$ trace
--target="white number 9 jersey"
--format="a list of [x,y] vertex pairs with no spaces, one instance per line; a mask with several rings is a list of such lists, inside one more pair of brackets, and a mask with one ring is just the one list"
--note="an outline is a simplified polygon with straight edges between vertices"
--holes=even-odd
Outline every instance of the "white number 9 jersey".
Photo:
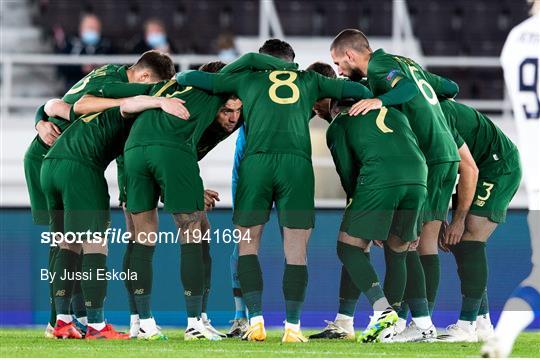
[[505,81],[512,104],[519,140],[518,145],[522,163],[523,177],[527,191],[527,195],[529,206],[529,214],[528,219],[533,255],[533,272],[525,282],[540,286],[540,13],[527,19],[512,29],[507,38],[502,51],[501,60]]

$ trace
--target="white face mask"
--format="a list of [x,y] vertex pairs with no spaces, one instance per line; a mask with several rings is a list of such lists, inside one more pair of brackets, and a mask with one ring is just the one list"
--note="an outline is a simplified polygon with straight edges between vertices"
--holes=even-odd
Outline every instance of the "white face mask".
[[152,33],[146,36],[146,42],[153,48],[158,48],[166,45],[167,43],[166,35],[165,34],[160,32],[155,32],[157,33]]

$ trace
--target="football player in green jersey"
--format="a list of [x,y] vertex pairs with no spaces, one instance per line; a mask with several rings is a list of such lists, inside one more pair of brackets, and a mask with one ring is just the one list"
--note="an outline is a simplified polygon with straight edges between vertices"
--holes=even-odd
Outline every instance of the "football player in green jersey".
[[[466,212],[464,222],[465,230],[460,237],[447,236],[444,240],[444,246],[450,249],[455,257],[461,282],[462,302],[460,315],[457,323],[448,327],[446,334],[439,336],[440,340],[452,342],[463,341],[474,342],[487,340],[493,333],[493,327],[490,320],[486,286],[487,285],[488,269],[486,254],[486,242],[498,225],[505,222],[507,207],[520,186],[521,170],[518,149],[504,133],[487,117],[473,108],[455,101],[443,100],[441,106],[448,124],[455,135],[457,144],[467,144],[478,167],[479,172],[477,185],[472,190],[474,197],[470,210]],[[460,175],[457,193],[457,211],[469,200],[462,193],[462,180]],[[455,213],[449,227],[455,226]]]
[[[70,126],[49,151],[44,160],[41,171],[41,184],[46,197],[51,219],[51,229],[52,233],[74,234],[78,237],[82,232],[91,231],[97,237],[93,243],[86,242],[71,244],[61,241],[55,264],[54,273],[58,275],[53,283],[54,297],[57,313],[57,323],[54,331],[55,337],[77,337],[69,313],[70,296],[75,278],[68,276],[61,277],[60,274],[71,274],[75,271],[90,276],[80,278],[83,295],[88,315],[88,325],[87,338],[115,338],[119,335],[109,325],[105,325],[103,318],[103,304],[106,288],[106,281],[99,279],[99,271],[104,272],[107,251],[106,238],[103,233],[108,226],[109,197],[103,173],[109,162],[121,153],[122,145],[129,130],[130,122],[122,120],[117,112],[111,110],[90,115],[75,121],[74,110],[65,102],[58,100],[48,102],[45,107],[46,113],[63,118],[70,117],[74,124]],[[76,263],[82,249],[82,269],[77,271]],[[137,84],[130,84],[138,91],[143,88]],[[171,61],[170,71],[175,72]]]
[[[86,94],[90,92],[99,92],[104,83],[112,83],[119,86],[129,82],[134,83],[156,82],[164,76],[163,68],[168,64],[172,66],[172,61],[168,56],[155,51],[150,51],[143,54],[133,66],[105,65],[95,70],[82,79],[67,92],[62,99],[68,104],[72,104]],[[42,105],[38,110],[36,117],[36,129],[39,133],[33,140],[25,154],[24,161],[25,177],[30,198],[33,221],[38,225],[49,225],[49,219],[45,197],[41,189],[40,178],[41,164],[50,147],[61,133],[71,124],[69,120],[47,116]],[[81,327],[84,328],[86,321],[85,309],[80,288],[77,281],[73,294],[72,306],[76,317],[80,319]],[[51,317],[45,333],[46,337],[54,337],[52,333],[56,318],[53,301],[52,286],[51,287]],[[53,271],[57,247],[51,247],[49,255],[49,270]]]
[[270,39],[260,48],[259,53],[272,56],[283,60],[281,70],[265,71],[245,71],[229,74],[224,73],[210,74],[199,72],[185,72],[178,75],[177,79],[181,84],[197,86],[215,93],[234,93],[243,101],[246,135],[246,151],[239,170],[239,179],[236,194],[233,221],[240,230],[243,239],[250,239],[239,243],[238,275],[244,298],[250,314],[250,328],[243,337],[248,340],[261,341],[266,339],[262,309],[262,274],[257,254],[264,224],[268,221],[269,214],[274,201],[278,211],[279,223],[283,227],[286,264],[283,282],[287,317],[282,342],[304,342],[308,340],[300,333],[300,314],[307,284],[307,268],[306,264],[307,244],[314,221],[314,179],[311,161],[311,145],[308,125],[314,103],[321,98],[363,98],[370,97],[371,92],[358,83],[326,78],[314,72],[297,70],[297,65],[293,63],[294,52],[290,45],[278,39]]
[[[418,274],[417,278],[408,281],[406,293],[407,302],[413,311],[413,321],[403,336],[412,339],[423,338],[422,332],[432,326],[429,309],[433,307],[439,280],[438,236],[442,221],[446,220],[448,206],[457,175],[460,158],[457,147],[448,128],[438,101],[437,95],[448,98],[454,97],[458,91],[457,85],[451,81],[427,72],[410,59],[385,53],[382,49],[375,51],[371,49],[367,38],[360,30],[346,29],[336,36],[332,43],[330,50],[334,62],[338,67],[339,73],[353,78],[367,77],[370,88],[376,97],[372,99],[363,100],[352,106],[350,111],[350,115],[365,114],[371,110],[379,109],[383,106],[397,106],[407,117],[416,136],[429,168],[427,181],[428,193],[424,209],[423,226],[419,243],[420,260],[416,251],[409,251],[407,258],[408,274]],[[423,299],[427,296],[428,304],[423,304]]]
[[[335,100],[330,106],[330,116],[322,115],[331,122],[327,132],[327,144],[330,150],[348,200],[340,230],[337,248],[339,257],[357,289],[365,293],[374,310],[374,315],[365,331],[360,335],[358,340],[364,342],[380,341],[379,336],[384,329],[392,326],[399,319],[392,306],[399,307],[403,297],[407,280],[406,265],[407,249],[417,238],[419,221],[426,195],[427,169],[424,156],[418,146],[418,142],[405,116],[396,109],[385,107],[365,115],[349,116],[346,108],[339,108]],[[383,292],[375,271],[364,253],[371,241],[382,241],[385,253],[386,273]],[[425,331],[425,340],[432,339],[437,335],[433,326]]]
[[[141,337],[149,338],[159,336],[160,332],[152,316],[150,303],[152,283],[152,261],[155,245],[147,235],[156,234],[158,229],[157,212],[158,199],[161,195],[166,211],[171,212],[181,235],[181,277],[184,290],[188,323],[184,336],[184,340],[195,340],[199,339],[220,340],[220,335],[210,331],[201,318],[204,298],[205,278],[205,251],[201,242],[206,241],[208,234],[202,231],[205,207],[203,186],[197,161],[201,155],[198,151],[199,142],[208,128],[214,121],[219,110],[228,98],[210,95],[201,90],[180,85],[174,80],[161,84],[150,92],[154,95],[183,99],[190,113],[190,121],[180,122],[159,110],[147,110],[138,115],[126,142],[124,154],[127,179],[127,208],[132,214],[135,227],[135,242],[130,257],[130,270],[146,275],[130,282],[139,317]],[[137,99],[124,103],[125,112],[137,113]],[[229,133],[237,128],[224,123],[225,132]]]

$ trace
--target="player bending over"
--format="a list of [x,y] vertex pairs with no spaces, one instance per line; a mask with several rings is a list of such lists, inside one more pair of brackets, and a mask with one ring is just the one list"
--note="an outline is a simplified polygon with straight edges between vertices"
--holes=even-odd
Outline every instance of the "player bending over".
[[400,337],[394,337],[394,341],[418,341],[431,339],[436,334],[430,331],[433,327],[430,315],[434,303],[439,281],[438,236],[442,221],[446,220],[449,202],[457,176],[459,157],[458,150],[446,123],[438,101],[437,96],[451,98],[457,94],[458,88],[455,83],[426,71],[411,59],[386,53],[381,49],[372,52],[367,38],[360,30],[346,29],[336,36],[330,48],[333,61],[338,67],[339,73],[353,79],[358,79],[366,76],[370,87],[376,97],[372,99],[363,100],[352,106],[351,115],[365,114],[369,111],[379,109],[383,106],[398,106],[407,117],[428,165],[428,176],[427,183],[428,193],[424,209],[423,224],[418,250],[422,256],[418,257],[418,252],[411,247],[407,255],[407,270],[408,278],[405,296],[407,307],[403,303],[401,313],[406,315],[410,306],[413,320],[406,330],[403,321],[395,329],[402,333]]

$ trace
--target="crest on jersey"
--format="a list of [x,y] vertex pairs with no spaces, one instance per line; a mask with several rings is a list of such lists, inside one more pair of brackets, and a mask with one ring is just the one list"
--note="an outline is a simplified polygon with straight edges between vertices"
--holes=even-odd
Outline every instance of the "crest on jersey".
[[395,69],[391,71],[390,71],[387,76],[386,79],[389,81],[391,81],[395,76],[399,74],[399,70]]

